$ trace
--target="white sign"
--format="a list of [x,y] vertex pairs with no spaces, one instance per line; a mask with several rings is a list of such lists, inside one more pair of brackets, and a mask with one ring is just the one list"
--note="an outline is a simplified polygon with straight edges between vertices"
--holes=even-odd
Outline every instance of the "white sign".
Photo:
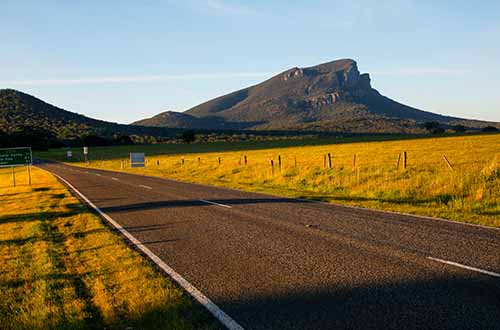
[[145,153],[130,153],[130,164],[132,168],[137,167],[145,167]]
[[83,152],[86,156],[88,153],[88,147],[83,147]]
[[67,158],[71,158],[72,156],[72,151],[68,150],[70,151],[67,151]]

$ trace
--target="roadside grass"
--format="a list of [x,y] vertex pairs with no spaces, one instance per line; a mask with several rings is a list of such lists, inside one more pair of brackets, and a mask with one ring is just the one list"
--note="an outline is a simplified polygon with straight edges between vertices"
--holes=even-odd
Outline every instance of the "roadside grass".
[[[166,148],[166,155],[159,155],[161,146],[157,146],[154,154],[149,156],[147,147],[143,149],[147,156],[147,167],[130,169],[127,159],[124,155],[125,147],[92,148],[94,158],[89,165],[78,161],[75,165],[164,177],[180,180],[285,196],[294,197],[414,214],[438,217],[451,220],[500,227],[500,134],[486,134],[454,137],[424,138],[367,142],[346,141],[349,143],[324,144],[322,140],[316,145],[293,146],[279,145],[269,149],[250,148],[246,151],[241,145],[225,146],[222,150],[238,149],[235,151],[212,151],[217,147],[193,144],[179,146],[175,155],[171,145]],[[397,158],[406,150],[408,157],[408,166],[404,170],[402,157],[397,170]],[[43,155],[48,158],[61,158],[62,149]],[[332,159],[332,169],[328,168],[328,159],[325,166],[325,157],[330,152]],[[140,146],[127,147],[129,151],[142,151]],[[281,171],[278,165],[278,155],[282,160]],[[443,156],[449,160],[453,169],[448,166]],[[271,158],[274,163],[274,174],[270,164]],[[244,165],[244,156],[248,157],[248,164]],[[198,150],[210,150],[210,152],[194,152]]]
[[129,248],[121,238],[105,225],[49,173],[36,168],[32,169],[33,186],[29,186],[26,171],[18,168],[16,176],[17,186],[12,188],[11,169],[0,169],[0,329],[208,329],[220,328],[203,308],[192,301],[190,297],[156,270],[136,252]]

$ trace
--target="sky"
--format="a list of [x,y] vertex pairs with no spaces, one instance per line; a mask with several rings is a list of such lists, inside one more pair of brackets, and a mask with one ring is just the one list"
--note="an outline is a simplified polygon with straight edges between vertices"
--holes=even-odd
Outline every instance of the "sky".
[[0,88],[12,88],[31,94],[59,107],[99,119],[123,123],[129,123],[168,110],[183,111],[210,99],[260,82],[291,67],[305,67],[344,58],[357,60],[359,71],[370,73],[373,87],[388,97],[417,108],[438,113],[469,118],[500,121],[500,1],[376,0],[285,1],[261,0],[108,1],[0,0]]

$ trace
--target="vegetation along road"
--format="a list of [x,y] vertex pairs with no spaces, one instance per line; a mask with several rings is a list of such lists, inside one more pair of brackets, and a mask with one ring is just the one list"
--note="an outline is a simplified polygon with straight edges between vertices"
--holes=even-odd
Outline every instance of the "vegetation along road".
[[157,258],[156,262],[165,263],[210,299],[244,329],[365,329],[370,328],[403,329],[495,329],[500,322],[500,233],[498,229],[446,221],[273,196],[181,182],[160,178],[71,166],[58,163],[47,163],[39,166],[64,178]]

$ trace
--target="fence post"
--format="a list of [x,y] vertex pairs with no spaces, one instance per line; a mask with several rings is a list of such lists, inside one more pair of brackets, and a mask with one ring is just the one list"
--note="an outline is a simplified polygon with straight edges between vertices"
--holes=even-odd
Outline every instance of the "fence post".
[[354,154],[353,159],[353,169],[357,168],[356,167],[356,154]]
[[454,169],[452,165],[449,161],[445,155],[443,155],[443,158],[446,163],[450,169],[451,170],[453,171]]
[[198,165],[202,164],[201,163],[201,159],[202,158],[198,157]]
[[271,167],[272,176],[274,176],[274,163],[273,159],[270,159],[270,163]]
[[406,171],[407,165],[407,153],[408,152],[404,151],[403,156],[403,167]]
[[294,156],[294,166],[297,167],[297,158],[298,157]]
[[247,165],[247,157],[248,156],[244,155],[244,164]]
[[183,166],[185,162],[184,158],[181,158],[181,163]]
[[282,156],[278,155],[278,162],[279,170],[281,173],[282,162],[281,161],[281,157]]
[[221,159],[222,158],[218,157],[218,162],[219,166],[221,163]]
[[28,165],[28,170],[29,184],[31,187],[32,182],[31,177],[31,165]]
[[329,169],[333,168],[332,167],[332,164],[331,155],[332,154],[328,153],[328,161]]

